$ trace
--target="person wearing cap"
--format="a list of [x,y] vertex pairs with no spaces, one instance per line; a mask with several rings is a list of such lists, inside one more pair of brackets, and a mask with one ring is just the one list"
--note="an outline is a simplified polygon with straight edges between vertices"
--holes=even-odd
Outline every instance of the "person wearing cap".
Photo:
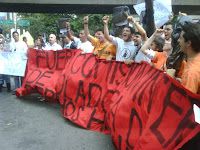
[[[7,89],[7,92],[10,92],[11,91],[10,76],[8,75],[0,74],[0,92],[2,92],[2,88],[5,80],[6,83]],[[0,52],[7,51],[5,45],[5,38],[1,33],[0,35]]]

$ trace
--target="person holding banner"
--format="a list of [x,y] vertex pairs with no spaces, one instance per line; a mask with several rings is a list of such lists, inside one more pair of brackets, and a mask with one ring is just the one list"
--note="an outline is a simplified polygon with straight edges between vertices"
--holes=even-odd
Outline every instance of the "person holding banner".
[[[28,48],[25,42],[24,41],[20,41],[19,38],[19,33],[16,31],[15,30],[12,34],[13,38],[14,38],[14,42],[11,42],[10,45],[11,51],[14,53],[19,53],[21,55],[21,59],[28,59],[27,56]],[[22,82],[22,81],[21,77],[18,76],[14,76],[15,89],[14,90],[13,94],[15,94],[15,90],[21,86]]]
[[56,42],[57,40],[56,39],[56,35],[54,34],[50,34],[49,37],[49,44],[48,42],[44,49],[45,50],[52,50],[57,51],[58,50],[62,50],[62,47]]
[[[8,75],[0,74],[0,92],[2,92],[2,88],[5,80],[6,83],[7,89],[7,92],[10,92],[11,91],[10,76]],[[7,51],[8,51],[5,46],[5,38],[1,33],[0,36],[0,52]]]
[[181,82],[183,86],[189,90],[194,93],[200,94],[200,49],[199,45],[200,41],[200,24],[196,23],[192,23],[186,22],[182,27],[182,31],[178,41],[180,45],[180,49],[187,55],[187,61],[185,66],[183,70],[183,73],[181,78]]
[[132,40],[132,35],[133,37],[134,32],[133,28],[129,26],[125,26],[122,31],[122,39],[118,37],[110,36],[109,33],[108,26],[109,20],[109,16],[105,16],[101,19],[103,20],[104,28],[104,33],[105,37],[107,40],[115,45],[117,49],[116,52],[116,60],[118,61],[122,61],[133,60],[135,57],[137,49]]

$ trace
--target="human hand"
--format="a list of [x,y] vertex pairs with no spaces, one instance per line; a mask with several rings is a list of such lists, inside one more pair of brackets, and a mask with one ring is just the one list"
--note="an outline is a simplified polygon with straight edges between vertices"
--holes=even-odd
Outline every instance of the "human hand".
[[108,24],[109,20],[109,16],[104,16],[102,19],[104,24]]
[[84,16],[83,20],[83,24],[88,24],[89,20],[89,17],[88,16]]

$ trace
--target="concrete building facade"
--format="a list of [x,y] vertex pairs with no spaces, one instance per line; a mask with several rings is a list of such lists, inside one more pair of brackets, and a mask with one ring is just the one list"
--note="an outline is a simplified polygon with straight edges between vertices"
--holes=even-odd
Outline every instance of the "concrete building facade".
[[[134,8],[133,10],[133,5],[143,2],[145,0],[64,0],[33,0],[1,0],[0,3],[0,12],[44,12],[53,13],[57,12],[66,13],[106,13],[112,13],[112,9],[117,6],[126,5],[130,7],[131,13],[135,13]],[[184,12],[195,15],[200,15],[200,0],[172,0],[172,9],[174,13],[178,13],[179,11]]]

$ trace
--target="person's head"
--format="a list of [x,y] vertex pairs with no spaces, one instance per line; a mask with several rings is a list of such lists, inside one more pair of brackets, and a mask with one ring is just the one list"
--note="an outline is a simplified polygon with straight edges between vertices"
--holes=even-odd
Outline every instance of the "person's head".
[[13,39],[14,37],[15,42],[18,42],[19,40],[19,33],[16,31],[15,30],[12,34]]
[[181,50],[185,53],[188,54],[189,50],[192,50],[193,52],[198,53],[200,52],[200,45],[199,47],[200,39],[200,24],[196,23],[197,24],[188,22],[186,23],[182,26],[182,31],[180,36],[178,40]]
[[100,42],[103,42],[105,39],[104,34],[102,29],[98,29],[95,31],[95,35],[94,36],[98,39],[99,39]]
[[54,34],[50,34],[49,37],[49,41],[50,45],[54,45],[52,44],[56,43],[57,39],[56,40],[56,35]]
[[165,39],[168,40],[171,38],[171,35],[173,31],[173,27],[171,23],[166,23],[168,24],[165,24],[163,28],[164,30]]
[[63,36],[62,38],[63,44],[67,44],[70,43],[71,40],[70,40],[68,36],[64,35]]
[[122,39],[127,42],[132,40],[132,36],[134,33],[134,29],[133,28],[129,26],[125,26],[122,31]]
[[26,44],[27,42],[27,38],[25,37],[23,37],[23,40]]
[[138,32],[136,32],[132,37],[132,38],[134,42],[135,47],[136,46],[140,46],[142,43],[142,37],[140,33]]
[[165,43],[165,41],[162,37],[158,36],[157,35],[151,44],[151,49],[155,51],[162,52],[163,52],[163,47]]
[[0,34],[0,44],[3,44],[5,41],[5,36],[4,38],[3,34]]
[[84,31],[85,30],[81,30],[79,33],[79,37],[81,41],[82,42],[86,42],[87,40],[87,38]]
[[35,46],[38,47],[42,47],[40,48],[44,47],[45,44],[43,40],[44,39],[38,38],[35,40]]

